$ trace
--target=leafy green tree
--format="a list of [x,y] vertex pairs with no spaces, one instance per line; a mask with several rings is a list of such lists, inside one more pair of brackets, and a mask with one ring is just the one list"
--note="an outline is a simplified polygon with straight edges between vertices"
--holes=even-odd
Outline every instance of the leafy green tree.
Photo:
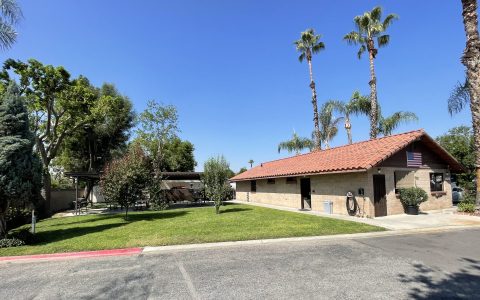
[[237,175],[247,171],[247,168],[246,167],[242,167],[237,174]]
[[333,115],[334,107],[331,103],[327,102],[322,105],[319,116],[320,123],[321,129],[321,139],[324,145],[326,150],[330,148],[329,144],[332,139],[337,135],[338,131],[338,125],[343,119],[343,117],[334,117]]
[[163,164],[162,171],[179,172],[189,172],[194,171],[195,167],[197,164],[194,158],[194,145],[188,141],[182,141],[179,137],[174,137],[165,143],[165,155]]
[[377,96],[377,85],[374,62],[378,51],[375,47],[375,38],[379,47],[383,47],[389,44],[390,38],[389,34],[384,34],[393,21],[399,18],[394,14],[388,14],[382,22],[382,8],[377,6],[370,11],[365,12],[363,15],[357,15],[354,19],[356,30],[351,32],[344,36],[344,40],[353,45],[360,45],[360,48],[357,54],[359,59],[360,59],[363,53],[367,51],[369,55],[370,71],[370,79],[369,83],[371,91],[370,96],[371,105],[370,118],[370,138],[374,140],[377,136],[378,123],[377,116],[377,107],[378,103]]
[[157,178],[161,178],[162,167],[165,163],[166,147],[169,141],[175,137],[179,131],[178,126],[178,115],[176,107],[172,105],[166,105],[153,101],[149,101],[147,104],[147,109],[139,115],[139,123],[140,127],[137,131],[138,136],[138,140],[147,153],[152,159],[153,168]]
[[3,97],[0,107],[0,238],[5,236],[7,232],[5,216],[10,206],[20,202],[34,202],[39,196],[41,184],[41,165],[38,158],[33,154],[33,136],[29,129],[28,113],[26,108],[16,86],[11,85]]
[[133,126],[135,116],[132,108],[132,104],[128,97],[121,95],[117,90],[113,84],[103,84],[101,88],[96,89],[97,95],[92,112],[93,116],[88,124],[66,137],[62,148],[59,155],[55,160],[55,164],[61,166],[65,169],[71,171],[97,171],[102,169],[105,164],[117,155],[126,152],[129,131]]
[[[476,0],[462,0],[462,13],[464,26],[466,37],[466,46],[461,60],[466,69],[466,86],[468,86],[468,100],[470,107],[472,119],[472,125],[476,157],[475,163],[476,171],[476,179],[480,178],[480,74],[480,67],[479,63],[480,59],[480,37],[478,29],[478,6]],[[480,204],[480,184],[477,184],[476,197],[477,204]]]
[[351,130],[352,126],[350,117],[353,115],[369,115],[370,107],[370,102],[367,96],[362,96],[359,91],[355,91],[348,102],[344,102],[337,100],[329,100],[327,105],[330,105],[333,109],[333,110],[338,112],[344,116],[344,126],[347,133],[348,143],[351,144],[353,143]]
[[18,34],[15,27],[18,23],[23,17],[22,11],[16,0],[1,0],[0,3],[0,48],[5,49],[10,48],[17,38]]
[[29,112],[30,127],[35,137],[35,146],[40,155],[44,167],[43,180],[47,212],[50,210],[51,192],[51,176],[49,170],[51,162],[58,154],[65,139],[87,124],[91,121],[91,110],[95,102],[96,94],[94,89],[86,78],[81,76],[74,80],[70,80],[70,74],[62,67],[56,67],[49,65],[44,65],[33,58],[26,63],[10,59],[5,62],[2,74],[0,76],[4,85],[8,85],[12,80],[8,71],[12,71],[19,76],[20,90],[26,101]]
[[279,143],[278,148],[278,152],[279,154],[281,150],[287,150],[289,153],[294,152],[298,155],[302,150],[307,149],[311,150],[314,146],[314,144],[312,140],[308,138],[303,137],[299,137],[296,133],[297,132],[293,132],[292,138],[289,140]]
[[310,85],[312,92],[312,102],[314,117],[313,116],[314,126],[315,148],[321,149],[321,137],[319,121],[317,98],[316,88],[313,76],[312,63],[312,58],[313,54],[316,54],[325,49],[324,43],[320,41],[321,36],[316,34],[315,33],[314,29],[308,29],[301,33],[300,39],[294,42],[297,51],[301,53],[298,59],[301,63],[306,59],[309,67]]
[[114,160],[107,164],[101,177],[101,186],[103,194],[107,202],[116,202],[125,208],[125,220],[128,220],[128,215],[129,207],[133,206],[135,202],[142,199],[144,191],[149,185],[151,178],[147,159],[140,147],[133,147],[124,157]]
[[453,156],[467,169],[466,173],[457,175],[458,184],[474,192],[472,182],[475,177],[475,150],[474,137],[471,128],[464,126],[451,128],[447,133],[436,138],[437,142]]
[[202,180],[204,184],[206,197],[214,202],[215,206],[216,214],[220,214],[220,207],[228,195],[230,188],[228,181],[231,175],[231,171],[229,165],[224,156],[217,156],[219,157],[210,158],[205,162],[204,166],[204,170]]

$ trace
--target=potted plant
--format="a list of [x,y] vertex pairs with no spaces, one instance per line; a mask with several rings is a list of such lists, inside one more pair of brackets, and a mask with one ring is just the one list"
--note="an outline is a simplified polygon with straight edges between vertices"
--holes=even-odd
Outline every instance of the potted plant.
[[419,205],[424,202],[428,199],[428,195],[423,189],[416,187],[412,187],[410,188],[404,188],[400,189],[400,200],[404,207],[407,214],[414,215],[418,215],[419,211]]

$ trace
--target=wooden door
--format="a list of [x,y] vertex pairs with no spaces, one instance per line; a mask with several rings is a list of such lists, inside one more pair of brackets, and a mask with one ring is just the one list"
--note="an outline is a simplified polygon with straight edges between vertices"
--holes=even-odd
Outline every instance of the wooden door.
[[385,175],[376,174],[378,175],[373,175],[374,195],[374,201],[375,217],[386,216],[387,214],[386,190],[385,183]]
[[301,178],[300,182],[301,190],[301,209],[311,209],[311,189],[310,178]]

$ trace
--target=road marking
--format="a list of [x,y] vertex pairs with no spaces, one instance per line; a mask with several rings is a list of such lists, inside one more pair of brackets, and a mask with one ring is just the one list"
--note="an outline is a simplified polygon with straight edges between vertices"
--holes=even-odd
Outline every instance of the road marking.
[[185,281],[192,299],[200,299],[200,298],[197,293],[192,281],[188,273],[184,267],[183,263],[176,258],[175,257],[176,263]]

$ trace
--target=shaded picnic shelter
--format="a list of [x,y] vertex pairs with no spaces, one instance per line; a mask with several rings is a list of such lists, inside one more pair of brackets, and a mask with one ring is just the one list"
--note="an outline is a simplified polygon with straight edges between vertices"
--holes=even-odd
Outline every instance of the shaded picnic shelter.
[[[87,209],[88,201],[89,197],[92,192],[93,188],[100,180],[100,172],[88,171],[79,171],[77,172],[65,172],[64,174],[66,177],[73,178],[75,183],[75,197],[74,204],[75,214],[80,214],[82,208]],[[82,197],[79,196],[79,182],[82,181],[86,183],[87,190],[85,195]]]

